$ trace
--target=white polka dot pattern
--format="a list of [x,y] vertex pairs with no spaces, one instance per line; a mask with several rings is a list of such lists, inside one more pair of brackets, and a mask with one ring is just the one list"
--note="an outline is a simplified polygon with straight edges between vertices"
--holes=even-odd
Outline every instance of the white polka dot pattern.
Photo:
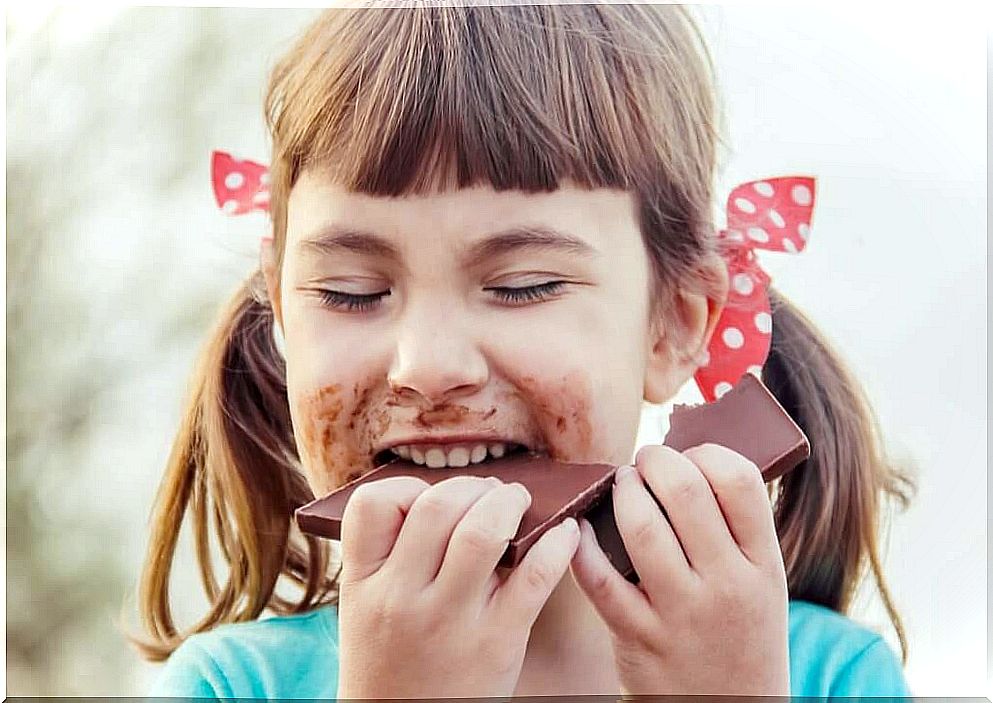
[[771,333],[772,327],[772,319],[770,314],[766,312],[760,312],[755,315],[754,322],[756,327],[761,333],[766,334]]
[[770,183],[763,181],[753,183],[753,187],[756,192],[765,197],[772,197],[774,193],[774,188]]
[[803,185],[799,184],[794,186],[793,187],[791,193],[792,198],[795,203],[799,205],[809,205],[811,202],[811,192],[809,188]]
[[727,327],[722,333],[722,338],[726,346],[732,349],[737,349],[742,347],[744,343],[744,336],[740,330],[734,327]]
[[736,292],[744,296],[749,296],[754,288],[754,284],[751,277],[745,273],[738,273],[733,278],[733,287]]
[[228,189],[235,190],[239,189],[244,183],[244,177],[240,172],[234,171],[226,175],[224,183]]
[[750,214],[756,212],[756,208],[754,204],[749,200],[743,197],[740,197],[735,200],[735,204],[740,211]]
[[750,227],[747,231],[748,237],[754,241],[764,243],[769,241],[769,235],[762,227]]

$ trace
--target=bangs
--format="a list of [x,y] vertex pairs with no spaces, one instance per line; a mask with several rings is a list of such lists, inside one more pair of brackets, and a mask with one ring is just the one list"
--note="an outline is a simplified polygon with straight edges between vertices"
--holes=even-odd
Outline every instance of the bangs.
[[273,139],[274,161],[284,164],[289,187],[303,170],[316,170],[349,190],[379,196],[400,196],[489,184],[497,190],[552,191],[565,180],[590,188],[643,189],[681,170],[675,154],[701,142],[691,134],[710,105],[684,103],[708,99],[686,90],[692,78],[680,74],[680,60],[665,60],[683,41],[666,40],[666,32],[692,33],[689,25],[645,21],[651,13],[681,14],[681,9],[640,6],[583,5],[339,9],[327,11],[274,72],[265,107]]

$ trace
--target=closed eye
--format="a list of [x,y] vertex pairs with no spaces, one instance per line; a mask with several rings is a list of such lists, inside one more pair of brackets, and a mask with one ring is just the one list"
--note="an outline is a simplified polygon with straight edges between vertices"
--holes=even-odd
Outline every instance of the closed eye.
[[[546,283],[524,287],[492,287],[483,289],[493,292],[499,300],[506,303],[517,304],[542,301],[554,296],[566,285],[566,281],[552,281]],[[384,298],[392,294],[390,290],[368,294],[353,294],[324,289],[320,291],[320,296],[324,305],[331,308],[355,312],[371,310]]]
[[364,311],[373,308],[382,298],[392,294],[389,290],[381,292],[369,294],[352,294],[331,290],[321,290],[321,299],[326,306],[337,309],[343,309],[349,311]]
[[530,286],[517,288],[505,287],[493,287],[485,289],[496,293],[498,298],[505,302],[514,303],[530,302],[544,300],[555,295],[566,285],[566,281],[552,281],[546,283]]

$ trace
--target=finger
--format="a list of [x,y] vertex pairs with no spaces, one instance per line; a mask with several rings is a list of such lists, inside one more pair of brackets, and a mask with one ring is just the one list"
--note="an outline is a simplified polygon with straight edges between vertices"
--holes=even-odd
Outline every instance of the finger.
[[696,465],[707,480],[715,495],[731,535],[744,556],[750,561],[757,564],[782,562],[782,553],[776,533],[772,508],[761,473],[757,466],[742,455],[723,446],[709,443],[688,449],[683,454]]
[[581,536],[579,546],[570,566],[573,577],[611,631],[632,637],[656,618],[652,610],[651,604],[642,590],[625,579],[612,564],[600,546],[590,523],[585,518],[580,520]]
[[663,445],[644,446],[638,453],[637,461],[638,468],[646,483],[665,509],[674,532],[693,571],[700,574],[740,556],[710,485],[695,463],[683,454]]
[[417,498],[411,507],[388,560],[389,567],[402,576],[407,583],[421,588],[433,581],[438,573],[454,529],[472,505],[484,494],[500,483],[497,479],[491,480],[473,476],[456,476],[432,485]]
[[518,530],[522,517],[531,503],[531,495],[521,483],[504,484],[498,486],[486,493],[470,507],[453,532],[435,583],[443,592],[442,598],[452,599],[469,594],[478,597],[480,608],[488,601],[492,591],[491,577],[510,541]]
[[421,479],[408,476],[395,476],[359,485],[349,498],[344,509],[341,528],[342,582],[359,581],[378,571],[392,550],[406,515],[416,499],[430,485]]
[[673,601],[680,598],[689,591],[696,578],[679,541],[672,527],[635,467],[620,467],[615,475],[615,485],[613,489],[613,505],[616,524],[632,564],[640,579],[641,585],[652,603]]
[[568,568],[579,542],[579,528],[574,518],[569,518],[546,532],[528,551],[523,560],[511,573],[489,602],[499,615],[500,621],[508,623],[508,627],[528,629],[532,627],[546,601]]

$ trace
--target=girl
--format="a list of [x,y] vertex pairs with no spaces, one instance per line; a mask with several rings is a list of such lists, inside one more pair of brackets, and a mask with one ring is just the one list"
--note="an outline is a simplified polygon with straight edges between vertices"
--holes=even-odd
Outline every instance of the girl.
[[[273,235],[263,241],[260,265],[231,300],[196,366],[191,395],[156,503],[140,598],[147,636],[137,641],[146,657],[167,662],[154,695],[327,698],[699,693],[794,695],[909,695],[898,660],[882,638],[844,616],[868,562],[906,654],[906,638],[881,574],[876,538],[881,495],[907,500],[913,483],[884,461],[870,409],[856,381],[805,317],[773,290],[771,350],[760,376],[811,439],[812,457],[766,492],[755,466],[725,448],[708,444],[680,453],[656,445],[638,451],[632,470],[619,469],[613,510],[642,582],[630,585],[607,562],[587,524],[568,521],[544,535],[513,572],[494,567],[531,498],[520,485],[460,476],[432,486],[410,476],[376,482],[356,493],[345,514],[340,553],[296,530],[292,511],[398,454],[432,466],[476,462],[521,447],[571,461],[630,462],[642,401],[664,403],[703,366],[732,284],[711,220],[719,132],[711,61],[694,21],[680,6],[591,5],[329,10],[319,17],[275,68],[264,106],[273,144],[269,191]],[[168,578],[180,528],[189,509],[209,612],[187,631],[176,629],[169,605]],[[211,557],[218,546],[229,568],[219,585]],[[287,582],[302,589],[291,596],[276,587]]]

